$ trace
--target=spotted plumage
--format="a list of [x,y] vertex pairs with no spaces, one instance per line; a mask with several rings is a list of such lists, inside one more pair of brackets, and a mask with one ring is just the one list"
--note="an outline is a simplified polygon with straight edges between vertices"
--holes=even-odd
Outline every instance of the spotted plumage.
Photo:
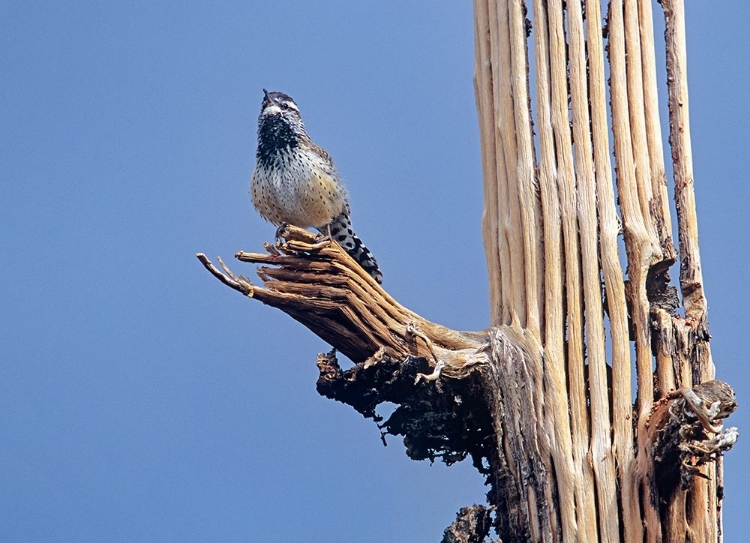
[[328,235],[341,246],[378,282],[382,283],[382,274],[373,255],[354,232],[352,228],[347,193],[328,153],[310,140],[300,115],[299,109],[290,96],[280,92],[269,92],[265,91],[258,123],[258,146],[256,154],[256,167],[251,178],[251,196],[254,206],[265,219],[278,226],[285,223],[305,228],[315,228],[323,234]]

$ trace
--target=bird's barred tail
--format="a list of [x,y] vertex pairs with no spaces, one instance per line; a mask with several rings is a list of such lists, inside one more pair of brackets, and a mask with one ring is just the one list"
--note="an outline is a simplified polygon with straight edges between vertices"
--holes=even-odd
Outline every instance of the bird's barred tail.
[[[367,247],[353,231],[350,218],[347,213],[342,213],[330,223],[330,232],[332,239],[338,243],[351,256],[380,284],[382,284],[383,277],[375,258]],[[328,232],[321,231],[325,234]]]

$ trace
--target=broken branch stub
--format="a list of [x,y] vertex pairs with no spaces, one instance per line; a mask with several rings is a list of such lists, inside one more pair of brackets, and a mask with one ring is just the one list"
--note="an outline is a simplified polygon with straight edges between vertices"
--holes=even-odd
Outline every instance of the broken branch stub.
[[737,428],[724,428],[722,421],[738,408],[734,391],[727,383],[717,380],[710,380],[690,388],[685,387],[671,392],[655,404],[648,422],[648,430],[644,436],[648,443],[647,448],[653,461],[647,464],[653,472],[652,476],[658,486],[662,499],[667,500],[670,494],[679,487],[683,490],[689,488],[694,478],[703,476],[698,469],[707,462],[714,461],[726,451],[732,448],[738,436]]

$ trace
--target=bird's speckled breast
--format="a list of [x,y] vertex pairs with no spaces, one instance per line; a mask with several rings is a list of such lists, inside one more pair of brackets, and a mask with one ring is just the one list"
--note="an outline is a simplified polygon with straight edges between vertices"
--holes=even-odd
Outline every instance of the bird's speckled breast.
[[305,228],[323,228],[344,210],[347,204],[347,194],[330,162],[326,161],[319,155],[303,147],[293,147],[278,151],[271,163],[257,165],[251,180],[251,195],[254,206],[265,219],[277,225],[284,222]]

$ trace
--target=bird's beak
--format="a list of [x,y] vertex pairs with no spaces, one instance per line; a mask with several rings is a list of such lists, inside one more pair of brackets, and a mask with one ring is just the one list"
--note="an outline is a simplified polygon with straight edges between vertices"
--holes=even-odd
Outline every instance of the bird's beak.
[[265,97],[266,101],[267,99],[269,103],[273,105],[278,105],[273,99],[270,95],[268,91],[264,88],[263,90]]

